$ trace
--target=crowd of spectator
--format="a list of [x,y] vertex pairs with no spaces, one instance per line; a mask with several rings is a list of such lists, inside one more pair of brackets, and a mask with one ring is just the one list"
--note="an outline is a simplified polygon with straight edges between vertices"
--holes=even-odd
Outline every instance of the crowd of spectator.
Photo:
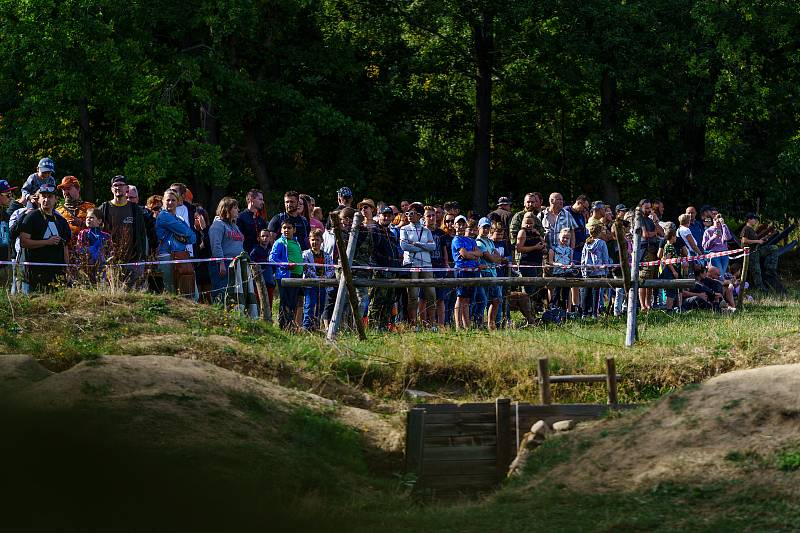
[[[56,181],[54,161],[44,157],[19,189],[0,179],[0,284],[14,292],[43,292],[70,283],[112,283],[129,288],[175,293],[207,303],[223,301],[233,282],[229,261],[246,253],[259,266],[269,306],[278,287],[280,327],[313,331],[330,321],[337,288],[311,286],[300,289],[281,282],[288,278],[334,278],[340,257],[332,225],[312,196],[291,191],[284,193],[284,209],[270,218],[265,211],[263,191],[249,190],[242,205],[233,197],[222,197],[212,216],[194,200],[187,186],[178,182],[140,204],[139,190],[120,174],[110,179],[110,199],[97,206],[81,197],[81,181],[72,175]],[[760,226],[758,215],[749,212],[738,240],[716,208],[688,206],[674,222],[664,220],[665,207],[663,201],[642,199],[633,210],[622,203],[614,206],[579,195],[567,206],[561,193],[551,192],[545,205],[539,192],[526,193],[521,210],[514,212],[510,197],[499,197],[495,211],[483,214],[464,212],[456,201],[425,204],[404,199],[397,205],[365,198],[358,203],[348,186],[337,190],[336,212],[346,241],[357,210],[363,222],[356,235],[353,274],[355,278],[414,279],[497,277],[622,277],[620,261],[632,254],[636,210],[641,214],[641,260],[653,263],[640,268],[641,279],[695,279],[694,287],[686,291],[639,289],[639,304],[643,310],[659,308],[672,313],[698,308],[734,311],[740,264],[723,255],[706,260],[695,256],[749,246],[751,282],[754,289],[785,291],[777,275],[778,247],[767,243],[773,229]],[[394,329],[401,320],[415,327],[496,328],[509,324],[511,307],[519,309],[531,323],[537,310],[560,309],[565,316],[591,318],[605,312],[618,316],[625,311],[627,296],[622,289],[523,287],[523,291],[510,291],[497,284],[465,285],[456,288],[432,287],[401,289],[384,286],[358,289],[358,319],[380,330]],[[670,258],[691,259],[673,263]]]

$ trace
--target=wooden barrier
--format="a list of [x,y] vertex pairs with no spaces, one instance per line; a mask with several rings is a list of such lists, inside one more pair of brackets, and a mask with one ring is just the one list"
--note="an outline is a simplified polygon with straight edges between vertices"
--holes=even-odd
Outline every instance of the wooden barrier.
[[614,358],[606,358],[606,375],[576,375],[550,376],[549,371],[549,358],[539,358],[538,363],[538,380],[540,396],[540,401],[543,405],[547,405],[551,404],[551,394],[550,387],[551,383],[591,383],[606,382],[608,393],[608,405],[617,405],[617,381],[621,378],[616,374]]
[[[459,278],[409,279],[400,278],[390,279],[373,278],[365,279],[354,279],[352,284],[356,287],[373,287],[396,288],[423,287],[493,286],[526,286],[552,288],[557,287],[572,287],[613,288],[624,287],[625,280],[618,278],[567,278],[545,277],[480,277],[476,278]],[[286,287],[334,287],[339,285],[340,281],[335,279],[319,278],[285,278],[280,282]],[[645,288],[664,288],[687,289],[694,287],[695,280],[682,279],[674,280],[648,279],[639,285]]]

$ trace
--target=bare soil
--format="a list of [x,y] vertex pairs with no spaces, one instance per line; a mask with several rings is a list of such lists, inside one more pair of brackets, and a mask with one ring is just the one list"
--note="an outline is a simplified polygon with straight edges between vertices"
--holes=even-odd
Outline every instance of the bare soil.
[[532,480],[532,484],[555,481],[579,490],[600,491],[646,489],[665,482],[713,482],[752,476],[792,493],[800,494],[800,470],[786,471],[777,468],[777,456],[788,450],[800,453],[800,364],[770,366],[727,373],[711,379],[699,386],[687,388],[664,397],[651,408],[622,415],[618,418],[579,425],[568,437],[577,451],[568,462],[560,464],[543,477]]

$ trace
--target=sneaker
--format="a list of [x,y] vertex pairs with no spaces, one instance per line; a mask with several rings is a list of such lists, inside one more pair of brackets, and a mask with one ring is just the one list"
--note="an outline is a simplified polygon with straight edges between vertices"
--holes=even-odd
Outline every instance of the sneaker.
[[438,327],[434,325],[435,326],[431,326],[431,332],[436,333],[438,332]]

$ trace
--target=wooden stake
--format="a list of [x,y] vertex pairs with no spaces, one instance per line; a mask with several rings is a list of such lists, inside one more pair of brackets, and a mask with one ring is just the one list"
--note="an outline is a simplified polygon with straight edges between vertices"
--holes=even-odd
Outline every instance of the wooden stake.
[[496,444],[497,448],[496,463],[497,479],[499,481],[505,478],[511,461],[511,399],[499,398],[495,402],[496,420]]
[[617,394],[617,378],[615,366],[615,360],[612,356],[606,359],[606,374],[608,394],[608,405],[615,405],[618,403]]
[[540,402],[544,405],[552,404],[550,387],[549,368],[549,360],[546,358],[538,358],[538,381],[540,396]]
[[736,305],[737,311],[740,311],[742,307],[744,301],[745,287],[747,280],[748,271],[749,265],[749,253],[750,247],[744,247],[745,254],[743,260],[741,275],[740,280],[740,288],[739,293],[736,300]]
[[344,299],[349,296],[350,303],[360,340],[366,340],[366,335],[359,311],[357,295],[352,276],[351,265],[356,250],[358,231],[364,216],[357,210],[353,218],[348,245],[346,251],[341,231],[341,223],[339,217],[334,212],[331,215],[341,267],[341,276],[332,318],[326,337],[329,341],[334,341],[339,330],[344,309]]

